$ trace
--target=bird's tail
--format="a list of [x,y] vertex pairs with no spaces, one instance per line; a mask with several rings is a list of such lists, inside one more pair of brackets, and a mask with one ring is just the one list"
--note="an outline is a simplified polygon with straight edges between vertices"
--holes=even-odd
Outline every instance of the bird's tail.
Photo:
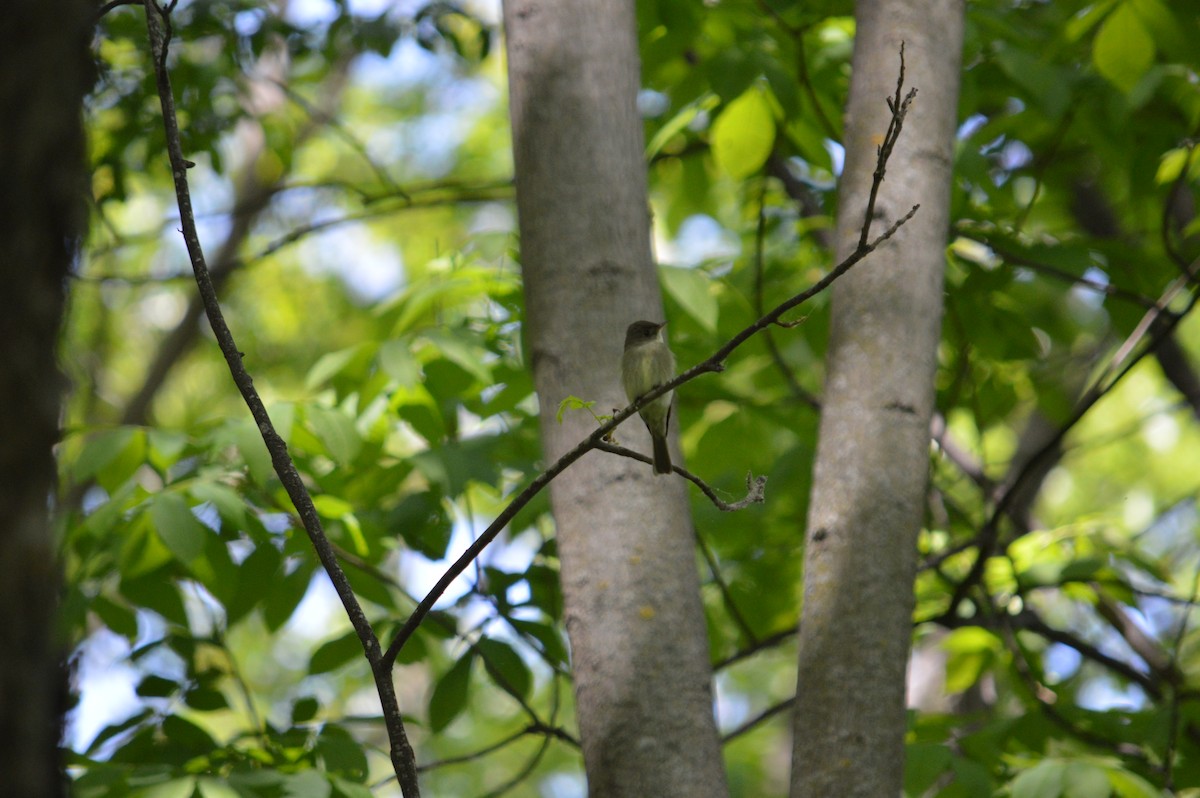
[[655,474],[670,474],[672,471],[672,466],[666,438],[664,436],[652,435],[653,453],[653,468]]

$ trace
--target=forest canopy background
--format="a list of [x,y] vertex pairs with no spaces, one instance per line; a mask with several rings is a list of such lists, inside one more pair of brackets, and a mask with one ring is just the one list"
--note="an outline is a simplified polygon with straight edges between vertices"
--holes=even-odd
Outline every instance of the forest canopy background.
[[[1188,1],[984,2],[968,4],[928,507],[920,544],[906,794],[1056,796],[1081,783],[1104,795],[1200,794],[1197,657],[1200,328],[1191,316],[1200,243],[1196,216],[1199,7]],[[401,623],[446,565],[542,467],[536,402],[528,369],[499,13],[494,4],[210,1],[175,5],[170,65],[201,236],[230,326],[360,599],[378,628]],[[203,321],[182,241],[141,6],[114,6],[100,18],[94,45],[101,76],[86,106],[93,207],[85,254],[72,275],[60,356],[71,385],[59,451],[64,627],[74,649],[80,695],[67,734],[78,795],[336,795],[397,794],[369,671]],[[803,290],[828,270],[854,22],[849,2],[737,1],[707,4],[649,0],[637,4],[651,211],[671,344],[682,367],[698,362],[778,300]],[[825,296],[804,307],[805,323],[748,342],[719,377],[694,380],[678,393],[677,422],[688,468],[737,499],[748,471],[770,478],[766,504],[728,515],[692,494],[717,705],[732,793],[749,796],[785,794],[803,534],[830,316]],[[539,497],[454,587],[401,653],[398,696],[430,795],[584,795],[552,518]]]

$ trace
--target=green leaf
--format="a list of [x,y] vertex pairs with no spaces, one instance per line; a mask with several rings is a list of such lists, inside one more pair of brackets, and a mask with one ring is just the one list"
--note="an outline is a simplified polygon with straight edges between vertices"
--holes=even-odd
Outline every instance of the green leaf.
[[1067,763],[1063,779],[1065,786],[1062,798],[1107,798],[1111,793],[1111,784],[1106,770],[1100,766],[1087,762],[1076,762]]
[[291,617],[300,602],[306,594],[312,577],[313,567],[311,563],[303,562],[293,571],[275,582],[263,601],[263,616],[269,630],[276,631]]
[[268,543],[257,544],[254,549],[236,568],[236,583],[231,596],[224,600],[229,625],[231,625],[242,619],[271,593],[276,577],[281,575],[282,557],[274,547]]
[[353,419],[340,410],[315,406],[310,406],[305,409],[306,419],[309,427],[324,446],[326,454],[338,465],[347,465],[353,462],[362,449],[362,439],[357,430]]
[[527,698],[532,686],[532,675],[527,665],[516,651],[506,642],[486,637],[477,643],[477,648],[486,670],[496,684],[507,691],[511,691],[521,698]]
[[339,519],[348,514],[353,512],[353,506],[348,502],[335,496],[327,494],[320,494],[312,497],[314,507],[320,515],[328,519]]
[[200,798],[242,798],[242,794],[225,779],[211,776],[201,776],[197,782],[197,788]]
[[437,489],[418,493],[409,494],[396,507],[389,511],[385,524],[387,529],[402,539],[407,546],[433,560],[444,558],[452,533],[452,526],[443,502],[443,494]]
[[515,618],[510,621],[516,629],[541,643],[542,650],[547,659],[559,666],[565,667],[568,663],[568,656],[566,647],[557,629],[549,624]]
[[914,743],[906,746],[904,781],[904,791],[906,795],[923,795],[948,768],[953,758],[950,751],[945,745],[930,743]]
[[148,675],[140,681],[136,689],[137,695],[147,698],[165,698],[173,695],[180,689],[180,685],[175,681],[154,675]]
[[215,741],[208,733],[196,724],[177,715],[171,715],[164,719],[161,728],[173,753],[183,761],[198,756],[206,756],[218,747]]
[[176,463],[180,455],[186,448],[189,442],[187,435],[177,431],[152,428],[147,431],[148,445],[147,460],[161,473],[166,473],[169,468]]
[[1200,171],[1200,149],[1193,147],[1178,147],[1167,151],[1161,157],[1154,181],[1159,185],[1165,185],[1176,182],[1186,167],[1189,179],[1195,179]]
[[216,711],[230,708],[223,692],[217,689],[209,687],[197,687],[187,692],[184,698],[187,706],[200,711]]
[[222,520],[232,525],[235,531],[245,531],[248,525],[247,504],[244,498],[235,490],[227,485],[207,480],[200,480],[191,484],[188,490],[191,496],[199,503],[210,503],[216,509]]
[[190,568],[203,553],[210,532],[199,522],[186,502],[181,496],[173,493],[160,493],[153,498],[150,509],[150,519],[159,537],[174,557],[181,563]]
[[470,676],[475,652],[468,650],[438,681],[431,695],[428,711],[431,730],[436,733],[443,730],[463,711],[467,702]]
[[[396,660],[397,664],[413,664],[424,661],[429,656],[429,649],[422,630],[419,630],[407,639],[398,653]],[[399,629],[399,624],[393,630],[393,634]]]
[[389,340],[382,344],[379,351],[378,358],[380,367],[387,376],[401,385],[414,385],[419,383],[422,377],[420,365],[410,350],[409,344],[405,341],[397,340]]
[[1066,767],[1063,762],[1056,760],[1043,760],[1033,767],[1020,773],[1012,782],[1011,791],[1012,798],[1060,798],[1063,794]]
[[116,603],[102,595],[98,595],[90,602],[89,606],[110,630],[127,638],[132,639],[136,637],[138,629],[136,615],[130,608]]
[[1157,51],[1175,60],[1189,61],[1193,56],[1194,43],[1188,37],[1189,28],[1180,21],[1166,4],[1160,0],[1128,0],[1154,42]]
[[1013,82],[1025,90],[1043,111],[1054,120],[1060,118],[1069,106],[1071,99],[1069,75],[1059,68],[1027,50],[1016,47],[1007,47],[996,54],[997,62]]
[[707,94],[685,106],[673,117],[661,126],[648,143],[646,150],[647,161],[656,155],[677,135],[681,133],[698,118],[701,113],[708,111],[717,106],[719,99],[716,95]]
[[307,696],[297,700],[293,705],[292,710],[291,717],[293,724],[306,722],[312,720],[316,715],[319,709],[319,703],[317,699],[311,696]]
[[1076,42],[1089,32],[1107,15],[1118,0],[1102,0],[1104,1],[1088,5],[1070,20],[1065,29],[1065,39],[1070,42]]
[[713,123],[711,134],[711,145],[714,158],[719,168],[738,180],[744,179],[757,172],[767,160],[774,144],[776,134],[774,117],[763,90],[756,86],[752,86],[739,97],[728,104]]
[[331,777],[331,782],[336,788],[339,798],[374,798],[375,794],[370,788],[362,784],[355,784],[335,775]]
[[587,401],[573,395],[569,395],[560,402],[556,417],[557,423],[561,424],[566,411],[571,410],[589,409],[595,405],[595,401]]
[[88,437],[71,470],[71,481],[82,483],[94,478],[111,493],[131,475],[138,464],[143,461],[145,437],[143,429],[132,427],[121,427],[103,431]]
[[190,776],[182,778],[178,778],[149,786],[137,792],[138,798],[192,798],[196,787],[195,777]]
[[1155,52],[1154,41],[1144,26],[1141,19],[1130,3],[1122,3],[1103,23],[1094,41],[1092,55],[1093,61],[1099,73],[1128,95],[1153,63]]
[[358,782],[365,780],[368,772],[368,764],[364,748],[343,728],[334,724],[327,724],[322,729],[316,745],[316,752],[322,759],[328,773],[341,775]]
[[170,622],[182,626],[187,625],[188,619],[178,587],[166,568],[144,573],[125,573],[120,584],[120,593],[134,605],[154,611]]
[[84,753],[88,755],[92,755],[102,748],[107,741],[154,718],[156,714],[152,709],[145,709],[118,723],[107,726],[99,732]]
[[974,685],[995,659],[996,653],[1001,649],[1002,643],[995,635],[988,631],[977,627],[965,627],[952,631],[940,644],[949,654],[946,665],[946,679],[945,690],[949,693],[961,692]]
[[708,275],[698,269],[661,266],[659,272],[665,290],[679,305],[686,312],[706,330],[716,333],[719,308],[717,300],[713,292],[713,284]]
[[[230,423],[219,432],[216,446],[221,447],[224,438],[229,440],[238,450],[248,469],[253,480],[260,485],[265,485],[275,474],[270,454],[257,427],[250,420],[239,419]],[[280,434],[284,436],[284,430],[280,429]]]
[[1136,774],[1120,768],[1113,767],[1108,769],[1108,776],[1109,782],[1120,798],[1160,798],[1162,792],[1144,779]]
[[364,353],[370,353],[374,349],[364,343],[333,352],[322,355],[311,368],[305,378],[305,387],[307,391],[312,391],[324,385],[358,360],[360,364]]
[[329,672],[340,667],[361,656],[363,652],[361,643],[355,632],[352,630],[339,637],[324,643],[316,649],[309,661],[308,672],[312,675]]
[[284,797],[289,798],[329,798],[332,794],[332,787],[328,777],[316,770],[308,770],[289,775],[284,787]]
[[486,349],[464,332],[447,333],[436,330],[422,332],[422,337],[431,342],[442,357],[458,366],[484,385],[489,385],[493,382],[490,366],[486,361],[490,359],[490,354]]

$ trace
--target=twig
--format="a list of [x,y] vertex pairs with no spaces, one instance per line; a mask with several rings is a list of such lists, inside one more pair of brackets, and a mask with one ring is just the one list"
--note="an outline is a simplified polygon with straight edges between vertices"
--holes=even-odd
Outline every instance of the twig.
[[714,581],[718,587],[730,616],[741,631],[749,645],[755,645],[759,639],[737,606],[729,587],[723,576],[718,562],[714,553],[697,529],[695,535],[697,544],[710,570]]
[[[763,312],[765,260],[764,256],[766,217],[766,181],[763,180],[760,188],[755,239],[754,278],[754,288],[755,313],[761,316]],[[763,333],[766,345],[774,363],[795,397],[811,408],[819,410],[820,406],[819,400],[812,394],[803,388],[784,358],[775,340],[772,329],[768,328]]]
[[795,636],[798,632],[798,624],[763,638],[747,648],[738,651],[727,657],[712,664],[714,672],[728,667],[752,656],[760,651],[779,645]]
[[143,0],[110,0],[96,12],[95,20],[98,21],[103,17],[116,8],[121,6],[132,5],[138,5],[142,4]]
[[862,248],[868,240],[878,193],[885,176],[887,163],[901,132],[904,120],[918,89],[914,88],[901,98],[905,74],[904,44],[902,40],[899,54],[900,64],[895,94],[893,98],[889,98],[888,105],[892,113],[887,130],[877,150],[876,167],[864,214],[864,218],[858,246]]
[[153,0],[144,0],[150,42],[169,158],[172,170],[183,235],[200,294],[214,334],[234,380],[256,423],[271,457],[274,468],[297,511],[321,563],[332,582],[371,666],[389,737],[391,759],[405,798],[418,798],[420,794],[414,752],[408,740],[391,676],[391,663],[383,664],[378,640],[337,560],[309,494],[242,361],[242,355],[223,316],[201,247],[195,222],[170,78],[166,65],[170,26],[168,13]]
[[1183,190],[1190,178],[1189,174],[1198,142],[1194,139],[1189,139],[1182,144],[1187,153],[1182,166],[1178,175],[1172,183],[1163,210],[1161,226],[1161,236],[1164,250],[1170,259],[1179,269],[1182,274],[1190,279],[1194,280],[1195,276],[1186,259],[1171,240],[1171,217],[1177,206]]
[[[1169,710],[1168,737],[1162,763],[1164,774],[1164,790],[1173,792],[1174,784],[1173,780],[1174,764],[1179,732],[1179,722],[1182,687],[1181,682],[1172,682]],[[1176,633],[1169,664],[1171,672],[1177,672],[1179,655],[1188,624],[1190,614],[1200,593],[1200,566],[1199,564],[1193,579],[1192,593],[1182,611],[1179,627]]]
[[426,763],[418,766],[418,772],[425,772],[443,767],[473,762],[501,749],[522,738],[530,732],[531,727],[526,727],[494,743],[473,752]]
[[1081,728],[1061,713],[1046,696],[1056,695],[1044,685],[1031,670],[1028,655],[1008,624],[1001,624],[1001,635],[1012,657],[1013,667],[1019,677],[1018,682],[1023,685],[1044,715],[1053,723],[1082,742],[1146,764],[1147,756],[1141,748],[1133,744],[1113,741],[1087,729]]
[[[678,464],[673,464],[673,471],[696,485],[714,505],[718,509],[725,512],[734,512],[765,501],[765,486],[768,479],[764,476],[754,477],[752,473],[748,473],[746,481],[747,495],[742,499],[732,503],[726,502],[717,496],[715,490],[703,480]],[[648,456],[627,448],[602,440],[593,447],[602,451],[640,461],[650,465],[653,461]]]
[[1084,658],[1102,666],[1125,679],[1138,685],[1150,698],[1157,699],[1162,697],[1161,689],[1151,676],[1138,670],[1128,663],[1105,653],[1096,647],[1068,632],[1051,627],[1038,615],[1031,610],[1025,608],[1021,613],[1011,618],[1011,623],[1014,628],[1028,630],[1051,642],[1062,644],[1074,650]]
[[[1112,360],[1083,395],[1069,418],[1028,460],[1004,493],[999,498],[975,541],[978,553],[970,569],[954,592],[946,613],[955,613],[958,605],[982,576],[986,561],[994,551],[999,539],[1000,520],[1008,511],[1009,507],[1046,457],[1051,456],[1069,432],[1099,400],[1116,387],[1141,359],[1154,350],[1160,340],[1173,332],[1175,328],[1194,308],[1200,298],[1200,291],[1194,292],[1186,307],[1179,313],[1169,312],[1169,305],[1188,285],[1200,264],[1198,260],[1189,266],[1185,274],[1175,279],[1114,354]],[[1146,338],[1148,343],[1134,355],[1133,350]]]
[[1004,261],[1024,267],[1059,280],[1079,285],[1101,294],[1125,300],[1145,308],[1155,308],[1155,300],[1111,283],[1102,282],[1079,275],[1075,275],[1056,267],[1013,252],[985,237],[978,237],[963,233],[964,238],[978,242],[990,248]]
[[764,710],[757,715],[747,720],[734,729],[722,736],[722,744],[726,744],[740,736],[744,735],[771,718],[780,713],[791,709],[795,702],[795,697],[793,696]]
[[504,784],[485,794],[482,798],[499,798],[525,780],[541,761],[549,747],[552,738],[548,736],[543,738],[542,742],[538,749],[526,764]]

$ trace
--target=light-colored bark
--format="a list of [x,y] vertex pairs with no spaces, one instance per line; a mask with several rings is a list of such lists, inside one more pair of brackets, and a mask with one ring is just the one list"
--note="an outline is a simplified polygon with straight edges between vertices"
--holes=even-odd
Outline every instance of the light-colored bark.
[[[540,402],[544,451],[553,460],[595,427],[587,413],[569,413],[561,425],[554,419],[559,402],[569,394],[595,400],[598,413],[625,405],[618,368],[626,325],[638,319],[662,320],[662,304],[651,254],[642,126],[635,104],[640,76],[633,0],[510,0],[505,6],[517,192],[526,300],[526,339]],[[678,476],[653,476],[651,466],[593,451],[551,483],[581,737],[591,797],[698,797],[726,795],[722,756],[712,711],[711,676],[685,484]],[[636,418],[617,431],[621,442],[649,452],[649,438]]]
[[894,92],[901,41],[906,43],[907,83],[919,92],[891,161],[877,204],[876,235],[919,202],[921,210],[894,238],[834,286],[832,330],[807,535],[791,794],[795,797],[890,797],[901,793],[905,727],[904,684],[911,629],[917,534],[921,523],[929,461],[929,427],[934,397],[933,382],[942,308],[942,284],[964,11],[961,0],[883,0],[857,4],[857,29],[846,131],[846,163],[840,187],[837,243],[839,258],[852,251],[858,238],[879,144],[890,120],[885,98]]

